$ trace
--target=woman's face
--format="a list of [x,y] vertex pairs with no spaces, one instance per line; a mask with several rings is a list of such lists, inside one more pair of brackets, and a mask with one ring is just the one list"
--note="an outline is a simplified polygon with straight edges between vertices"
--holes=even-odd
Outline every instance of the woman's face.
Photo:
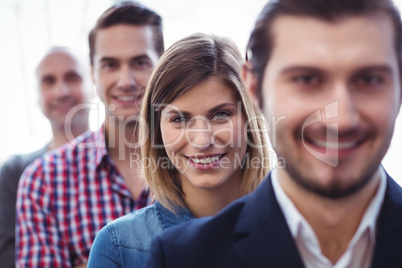
[[241,108],[242,106],[234,91],[223,83],[219,78],[212,77],[190,89],[165,107],[162,112],[160,125],[163,143],[168,157],[179,172],[184,193],[189,197],[193,191],[222,189],[227,192],[227,187],[237,191],[242,177],[242,170],[240,166],[246,153],[247,146],[246,117]]

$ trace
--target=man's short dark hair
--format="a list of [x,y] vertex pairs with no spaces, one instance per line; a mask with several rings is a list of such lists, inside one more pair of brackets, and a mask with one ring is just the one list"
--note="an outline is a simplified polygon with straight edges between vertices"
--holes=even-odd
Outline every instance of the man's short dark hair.
[[399,12],[391,0],[302,0],[270,0],[264,7],[257,20],[248,42],[246,54],[246,59],[252,63],[252,71],[256,74],[258,82],[258,91],[261,97],[261,90],[263,75],[273,49],[274,43],[274,38],[272,34],[271,29],[274,20],[279,16],[284,15],[305,16],[312,17],[326,21],[333,22],[339,19],[350,16],[369,15],[380,14],[382,13],[388,16],[392,21],[394,28],[395,47],[398,59],[399,70],[401,74],[402,50],[402,24]]
[[164,51],[164,43],[162,29],[162,19],[156,12],[146,7],[139,3],[130,1],[123,1],[111,7],[104,12],[97,21],[96,25],[91,31],[89,36],[90,62],[92,66],[94,62],[96,36],[98,31],[115,25],[124,24],[128,25],[151,26],[153,31],[153,39],[155,50],[160,57]]

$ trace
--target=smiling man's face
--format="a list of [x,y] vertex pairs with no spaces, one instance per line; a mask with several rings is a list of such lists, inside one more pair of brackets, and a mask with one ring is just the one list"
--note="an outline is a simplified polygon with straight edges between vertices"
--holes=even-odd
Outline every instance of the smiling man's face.
[[141,26],[133,25],[119,24],[98,31],[95,42],[95,48],[94,63],[92,69],[92,74],[99,96],[106,105],[106,115],[120,117],[124,119],[131,116],[138,116],[141,102],[144,91],[150,77],[153,67],[157,64],[158,57],[153,40],[153,34],[151,26]]
[[271,29],[275,40],[272,54],[266,67],[262,84],[262,93],[264,100],[264,113],[267,119],[285,117],[277,123],[276,129],[271,128],[271,141],[277,154],[285,159],[287,168],[279,171],[307,189],[321,195],[334,198],[348,195],[363,187],[370,179],[378,167],[389,146],[400,105],[401,94],[397,57],[393,40],[393,28],[390,20],[384,15],[371,16],[347,17],[332,23],[312,18],[292,16],[279,16],[274,22]]
[[[68,49],[55,49],[47,54],[42,60],[38,66],[37,71],[37,77],[39,85],[39,103],[44,114],[49,120],[53,128],[64,129],[66,118],[70,110],[89,101],[91,94],[91,85],[88,70],[80,60]],[[88,109],[80,109],[72,119],[71,126],[73,128],[77,125],[82,125],[87,123],[88,119]]]

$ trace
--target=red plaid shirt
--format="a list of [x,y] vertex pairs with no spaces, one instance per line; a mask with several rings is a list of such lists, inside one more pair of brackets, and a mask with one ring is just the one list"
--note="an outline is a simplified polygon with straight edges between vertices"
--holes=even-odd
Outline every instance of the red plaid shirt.
[[77,139],[81,140],[74,144],[70,143],[45,155],[31,164],[25,171],[20,180],[17,199],[16,254],[17,267],[70,267],[85,263],[88,259],[90,248],[97,232],[107,223],[121,216],[148,205],[150,201],[148,191],[144,190],[140,199],[135,201],[125,184],[124,180],[108,156],[105,144],[103,127],[97,132],[88,132]]

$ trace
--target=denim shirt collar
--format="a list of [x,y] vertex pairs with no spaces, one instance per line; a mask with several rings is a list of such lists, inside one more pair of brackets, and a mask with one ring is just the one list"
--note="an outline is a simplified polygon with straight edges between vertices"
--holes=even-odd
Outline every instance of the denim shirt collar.
[[194,215],[190,212],[188,208],[176,207],[175,208],[176,214],[172,212],[164,207],[157,201],[155,201],[155,210],[159,221],[161,225],[163,230],[165,230],[171,227],[179,224],[185,222],[191,221],[195,219]]

